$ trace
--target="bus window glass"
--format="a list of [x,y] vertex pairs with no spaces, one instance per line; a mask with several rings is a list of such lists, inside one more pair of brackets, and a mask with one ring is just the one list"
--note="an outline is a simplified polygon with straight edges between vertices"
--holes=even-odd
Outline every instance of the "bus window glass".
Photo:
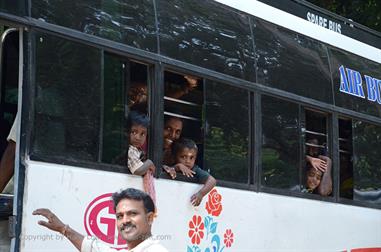
[[100,100],[101,82],[101,51],[96,49],[49,35],[36,34],[35,79],[36,86],[35,91],[35,104],[34,127],[32,154],[44,157],[54,157],[77,160],[97,161],[99,141],[101,104]]
[[262,95],[262,176],[261,183],[263,186],[298,191],[299,189],[299,134],[299,106],[293,103]]
[[[335,87],[334,92],[336,105],[348,109],[374,116],[381,117],[381,94],[377,91],[381,78],[381,68],[380,64],[341,50],[330,47],[330,55],[332,71],[333,86]],[[352,83],[356,88],[347,89],[348,92],[344,92],[340,91],[342,80],[346,80],[348,85]],[[369,78],[365,79],[367,75]],[[362,95],[363,93],[363,97],[359,97]]]
[[102,161],[107,163],[112,162],[115,157],[127,149],[127,136],[124,131],[125,117],[125,110],[126,84],[128,76],[128,62],[121,58],[109,54],[105,54],[104,59],[104,96],[103,119],[104,123],[103,128],[103,136]]
[[59,1],[55,0],[51,1],[38,0],[32,2],[32,16],[37,19],[43,20],[50,23],[74,29],[89,34],[98,36],[145,50],[155,52],[157,51],[157,45],[154,8],[152,0],[107,1],[95,1],[91,0],[81,1]]
[[16,15],[19,16],[26,16],[26,7],[27,1],[23,0],[1,0],[0,3],[0,11],[3,12]]
[[249,94],[247,91],[224,84],[211,81],[207,81],[206,85],[206,89],[205,123],[204,127],[205,137],[205,166],[217,180],[220,180],[243,183],[248,183],[248,175],[249,163],[248,156],[249,122]]
[[126,118],[130,111],[135,111],[143,114],[147,114],[148,106],[148,95],[147,66],[136,62],[128,61],[127,59],[112,55],[106,53],[104,59],[104,98],[103,119],[104,123],[103,128],[102,162],[115,164],[123,166],[127,166],[126,152],[128,144],[128,138],[126,126]]
[[173,58],[221,72],[246,79],[255,81],[255,75],[253,45],[251,37],[250,25],[248,17],[244,15],[222,7],[220,4],[210,0],[204,1],[174,1],[158,0],[158,14],[160,34],[160,49],[162,54]]
[[352,138],[352,120],[345,118],[339,118],[339,147],[340,169],[340,197],[349,199],[353,199],[353,161]]
[[306,97],[333,104],[331,81],[330,70],[328,62],[327,51],[326,47],[321,43],[302,35],[259,19],[256,19],[256,25],[254,31],[254,35],[256,50],[258,83],[283,90]]
[[354,159],[353,180],[354,194],[353,196],[354,200],[363,201],[376,204],[381,205],[381,169],[380,165],[381,147],[381,126],[375,125],[363,121],[353,120],[353,149]]

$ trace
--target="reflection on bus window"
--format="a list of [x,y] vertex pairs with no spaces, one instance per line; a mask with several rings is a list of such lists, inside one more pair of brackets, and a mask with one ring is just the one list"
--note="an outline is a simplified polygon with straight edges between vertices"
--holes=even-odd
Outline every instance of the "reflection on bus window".
[[349,199],[353,199],[353,160],[352,137],[352,120],[347,118],[346,119],[342,118],[344,119],[339,119],[339,146],[340,168],[340,197]]
[[379,204],[381,203],[381,171],[380,167],[381,145],[381,127],[367,122],[357,120],[353,120],[353,142],[354,164],[353,174],[354,192],[353,196],[354,200],[362,201]]
[[64,160],[98,161],[101,105],[101,50],[48,35],[36,34],[36,75],[35,80],[36,84],[35,97],[35,112],[32,156],[55,158]]
[[218,180],[243,183],[247,184],[249,181],[249,130],[250,126],[249,119],[249,92],[243,89],[230,86],[225,84],[212,81],[206,81],[205,93],[205,123],[204,127],[205,137],[205,165],[210,170],[212,175]]
[[[102,162],[117,164],[123,166],[127,166],[127,157],[128,139],[125,127],[127,117],[130,111],[136,111],[143,114],[147,114],[148,106],[148,85],[147,75],[148,67],[145,65],[112,55],[106,54],[105,57],[104,88],[104,117]],[[143,147],[146,152],[147,143],[146,142]]]
[[299,109],[298,105],[293,103],[262,95],[262,176],[261,184],[268,187],[298,191],[299,189],[299,147],[298,143],[299,135]]

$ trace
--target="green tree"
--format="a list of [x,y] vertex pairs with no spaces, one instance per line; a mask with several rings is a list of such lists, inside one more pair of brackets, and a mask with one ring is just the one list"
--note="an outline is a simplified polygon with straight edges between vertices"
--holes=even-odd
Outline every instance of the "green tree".
[[377,31],[381,32],[381,1],[377,0],[306,0],[318,6],[338,14]]

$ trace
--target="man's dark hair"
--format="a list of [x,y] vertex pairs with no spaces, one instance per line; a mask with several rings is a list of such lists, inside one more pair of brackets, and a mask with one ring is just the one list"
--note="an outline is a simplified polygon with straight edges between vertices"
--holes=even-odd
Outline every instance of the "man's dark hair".
[[182,122],[184,125],[184,120],[182,118],[175,116],[169,115],[165,115],[164,120],[164,126],[169,120],[173,119],[178,120]]
[[116,207],[121,200],[126,199],[139,201],[143,201],[143,203],[146,213],[153,212],[155,212],[155,207],[154,203],[152,199],[149,195],[142,191],[137,189],[132,188],[128,188],[124,190],[121,190],[123,191],[113,193],[112,197],[114,204],[114,210],[116,210]]
[[172,155],[174,156],[178,155],[176,154],[185,148],[192,149],[198,151],[198,148],[196,144],[193,140],[186,138],[179,138],[173,142],[171,152],[172,150]]
[[126,127],[129,132],[131,128],[134,125],[139,125],[144,127],[147,128],[149,127],[150,120],[149,119],[145,114],[140,113],[136,111],[131,111],[128,116],[126,123]]

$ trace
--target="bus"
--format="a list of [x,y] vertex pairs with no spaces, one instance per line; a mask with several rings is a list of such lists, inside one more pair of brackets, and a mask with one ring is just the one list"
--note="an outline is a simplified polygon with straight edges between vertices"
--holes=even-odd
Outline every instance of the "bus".
[[[115,162],[128,148],[125,124],[130,111],[137,110],[147,114],[151,120],[146,147],[147,154],[156,166],[155,182],[158,212],[153,227],[153,238],[158,240],[170,251],[204,252],[255,251],[381,251],[381,169],[379,159],[381,155],[381,34],[301,0],[268,1],[250,0],[202,0],[43,1],[5,1],[0,1],[0,84],[1,156],[6,148],[8,131],[16,119],[17,131],[13,185],[10,192],[0,196],[0,250],[13,252],[76,251],[73,245],[61,235],[50,231],[36,224],[42,218],[31,215],[36,208],[49,208],[64,222],[83,234],[96,237],[108,246],[118,249],[126,248],[126,244],[118,235],[110,194],[128,187],[143,189],[143,177],[129,174],[127,164]],[[165,122],[170,117],[181,118],[183,126],[181,136],[193,139],[198,145],[197,164],[217,179],[217,186],[205,196],[198,208],[190,205],[190,197],[201,185],[187,181],[167,179],[162,171]],[[331,164],[324,174],[331,184],[329,192],[324,195],[310,190],[307,184],[307,151],[312,147],[329,159]]]

